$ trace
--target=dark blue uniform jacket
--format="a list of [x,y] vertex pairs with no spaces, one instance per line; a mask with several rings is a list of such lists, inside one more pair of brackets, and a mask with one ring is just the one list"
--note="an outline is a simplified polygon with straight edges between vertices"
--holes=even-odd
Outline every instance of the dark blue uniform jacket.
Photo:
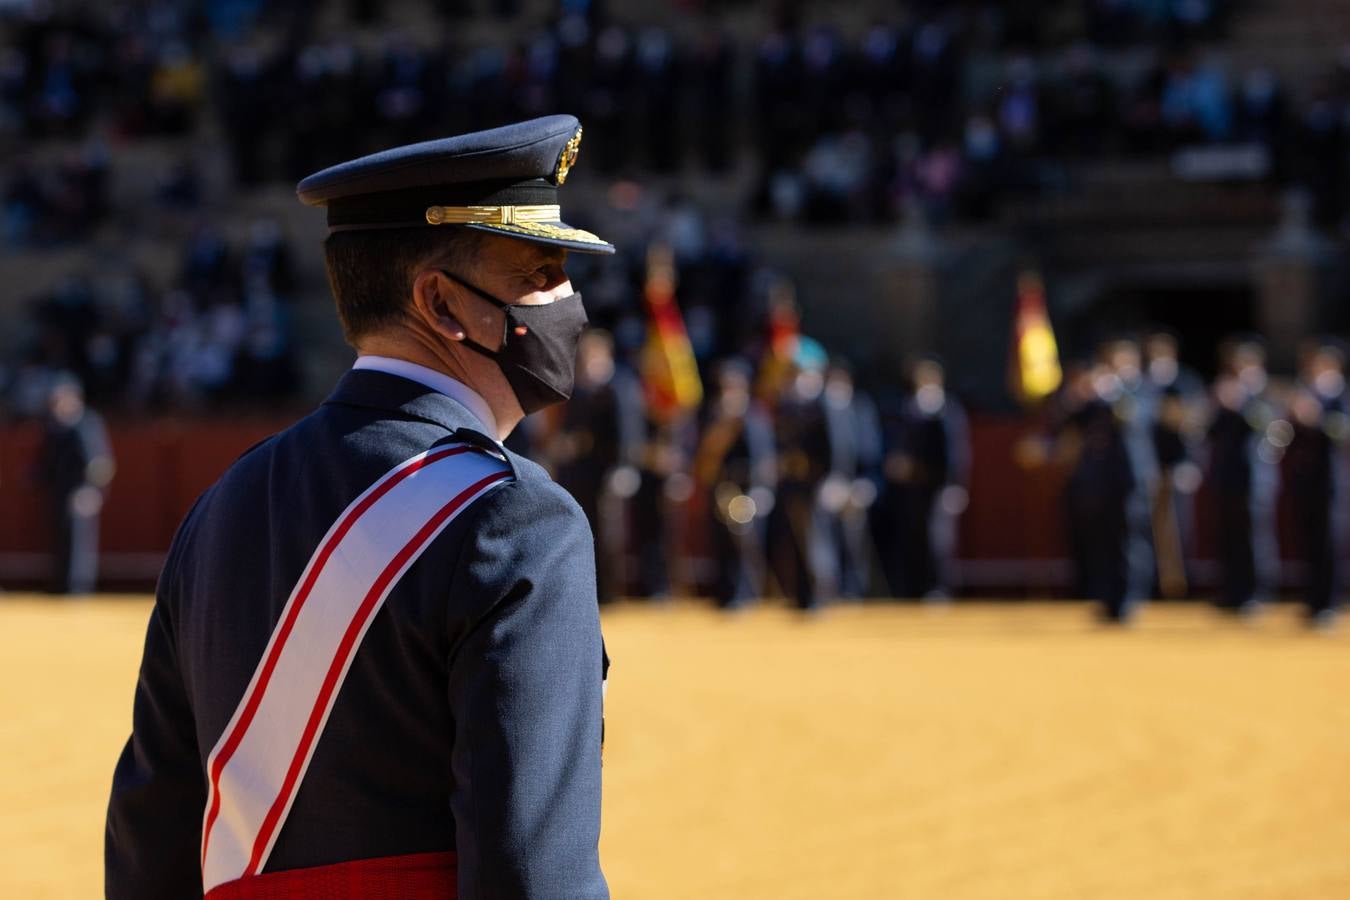
[[[576,503],[535,464],[509,454],[516,477],[484,495],[440,534],[394,588],[361,644],[264,872],[384,856],[452,850],[458,853],[460,898],[607,898],[598,858],[603,650],[597,611],[591,531]],[[318,410],[245,454],[197,502],[177,533],[160,579],[135,697],[133,732],[115,771],[106,831],[106,893],[112,898],[183,898],[201,895],[200,846],[206,796],[205,762],[240,701],[291,591],[324,534],[353,499],[396,465],[437,444],[472,438],[495,450],[470,412],[452,399],[406,379],[376,371],[352,371]]]

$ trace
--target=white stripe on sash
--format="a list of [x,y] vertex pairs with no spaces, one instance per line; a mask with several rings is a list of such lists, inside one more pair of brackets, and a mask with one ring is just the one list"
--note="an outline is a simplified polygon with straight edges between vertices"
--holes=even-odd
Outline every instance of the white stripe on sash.
[[430,542],[464,509],[512,474],[502,461],[466,444],[438,447],[407,460],[381,478],[348,506],[323,538],[291,594],[240,703],[207,760],[208,796],[203,822],[202,865],[204,890],[261,871],[282,827],[358,646],[390,591]]

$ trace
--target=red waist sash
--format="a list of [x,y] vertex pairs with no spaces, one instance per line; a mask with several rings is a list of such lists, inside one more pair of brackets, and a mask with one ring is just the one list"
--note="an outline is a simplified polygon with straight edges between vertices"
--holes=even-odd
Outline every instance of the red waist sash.
[[244,877],[218,885],[206,894],[206,900],[457,900],[457,874],[456,855],[452,852],[431,852],[360,860],[308,868],[295,869]]

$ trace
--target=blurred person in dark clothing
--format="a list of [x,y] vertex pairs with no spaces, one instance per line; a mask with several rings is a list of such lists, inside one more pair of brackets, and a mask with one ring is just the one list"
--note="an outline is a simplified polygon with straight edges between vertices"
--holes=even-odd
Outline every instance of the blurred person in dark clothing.
[[1287,114],[1284,92],[1275,75],[1269,69],[1259,68],[1244,74],[1237,104],[1235,136],[1240,140],[1250,141],[1263,145],[1275,156],[1275,168],[1280,169],[1279,161],[1285,144],[1287,124]]
[[219,92],[218,106],[224,126],[224,135],[230,154],[234,177],[240,185],[247,187],[261,183],[267,174],[264,164],[264,137],[270,127],[271,109],[268,86],[274,74],[255,48],[246,46],[232,49],[224,61],[217,79]]
[[36,303],[34,313],[40,332],[41,351],[49,365],[72,372],[76,378],[82,381],[90,375],[89,342],[100,323],[95,293],[89,277],[81,274],[62,279],[47,297],[42,298]]
[[1157,493],[1158,467],[1153,428],[1157,415],[1159,398],[1148,382],[1140,342],[1132,336],[1119,336],[1104,343],[1099,353],[1106,370],[1098,382],[1103,398],[1109,402],[1122,432],[1128,461],[1132,471],[1132,488],[1126,498],[1126,556],[1127,568],[1126,603],[1129,608],[1151,595],[1157,575],[1153,530],[1153,502]]
[[4,189],[5,237],[18,245],[31,244],[39,245],[56,244],[88,239],[108,213],[109,160],[106,148],[95,141],[84,147],[65,151],[55,162],[45,161],[41,167],[20,159],[12,167]]
[[830,440],[831,471],[822,488],[822,503],[829,527],[834,532],[831,544],[838,550],[836,587],[840,597],[859,598],[867,595],[870,587],[874,557],[869,526],[870,511],[877,498],[882,454],[882,433],[876,406],[867,394],[857,389],[851,368],[844,361],[833,361],[828,369],[823,397],[826,422]]
[[21,247],[40,236],[39,230],[47,211],[47,203],[38,173],[29,162],[21,159],[10,162],[3,194],[4,216],[4,235],[6,242],[16,247]]
[[99,75],[100,55],[97,48],[97,37],[90,29],[58,26],[45,31],[38,27],[29,32],[26,38],[31,41],[26,50],[32,69],[29,81],[28,120],[30,131],[36,136],[73,137],[81,131],[92,111],[92,88]]
[[1151,499],[1152,527],[1158,570],[1158,585],[1163,596],[1178,597],[1187,594],[1189,582],[1186,563],[1194,547],[1194,520],[1193,499],[1202,479],[1202,472],[1196,460],[1196,433],[1205,402],[1205,389],[1200,377],[1179,362],[1177,338],[1169,332],[1156,330],[1145,338],[1145,388],[1153,414],[1149,423],[1157,476]]
[[1132,616],[1136,599],[1130,593],[1130,498],[1138,487],[1123,425],[1116,410],[1123,391],[1117,376],[1105,362],[1099,360],[1094,366],[1083,366],[1070,377],[1061,396],[1063,404],[1057,442],[1057,455],[1071,463],[1064,494],[1067,529],[1076,571],[1077,594],[1100,602],[1103,622],[1126,623]]
[[1105,74],[1092,45],[1080,42],[1067,50],[1063,72],[1051,87],[1050,117],[1054,146],[1065,153],[1081,157],[1097,157],[1110,136],[1115,102],[1115,88]]
[[643,119],[641,131],[645,141],[645,155],[648,163],[655,171],[668,173],[676,170],[681,161],[682,136],[679,102],[683,65],[670,34],[660,27],[648,27],[637,35],[633,60],[634,81],[642,101]]
[[1268,379],[1264,346],[1256,338],[1228,341],[1221,349],[1222,368],[1214,386],[1215,412],[1209,428],[1210,462],[1209,476],[1214,486],[1221,575],[1217,604],[1222,610],[1247,615],[1257,612],[1274,583],[1278,565],[1274,528],[1275,502],[1279,485],[1278,464],[1293,434],[1289,423],[1279,417],[1267,395]]
[[958,99],[960,89],[963,59],[958,39],[944,17],[934,16],[917,27],[910,48],[910,76],[914,94],[914,110],[920,135],[929,143],[952,131],[962,106]]
[[437,86],[435,80],[438,73],[427,53],[409,39],[398,38],[385,49],[375,77],[374,107],[377,119],[386,135],[385,143],[397,144],[426,139],[428,125],[433,119]]
[[751,369],[739,360],[726,360],[717,367],[715,389],[694,461],[694,473],[700,489],[705,490],[710,547],[715,565],[713,596],[719,608],[738,609],[765,593],[766,567],[766,524],[775,500],[776,464],[773,423],[764,407],[751,393]]
[[1165,330],[1155,330],[1145,337],[1143,344],[1145,366],[1144,375],[1149,386],[1155,392],[1173,391],[1190,401],[1201,401],[1205,393],[1204,381],[1194,371],[1180,362],[1177,335]]
[[849,67],[841,37],[836,28],[826,24],[816,24],[807,28],[801,40],[800,47],[804,109],[809,118],[810,125],[818,136],[846,128],[845,116],[847,104],[840,101],[845,94],[849,76]]
[[701,37],[694,51],[695,61],[693,68],[694,88],[701,124],[697,130],[696,141],[704,166],[713,173],[727,172],[734,163],[734,133],[735,113],[733,89],[736,64],[736,45],[726,33],[710,27]]
[[862,39],[854,77],[857,87],[867,99],[873,119],[888,128],[897,128],[903,119],[906,105],[908,35],[889,22],[877,21],[870,25]]
[[885,515],[889,520],[880,531],[886,578],[894,596],[945,600],[950,594],[957,521],[968,502],[967,484],[970,455],[968,428],[963,408],[945,391],[945,369],[936,357],[922,357],[912,365],[909,377],[909,390],[888,419],[884,472],[886,484]]
[[1321,226],[1331,226],[1339,223],[1345,213],[1347,180],[1345,170],[1345,159],[1348,142],[1342,106],[1325,86],[1319,86],[1314,95],[1300,113],[1294,131],[1293,178],[1307,189],[1312,198],[1315,223]]
[[292,297],[296,284],[296,280],[290,247],[279,223],[272,218],[259,218],[250,224],[247,242],[240,263],[242,280],[248,290],[265,290],[284,300]]
[[571,399],[563,407],[560,428],[549,444],[557,481],[576,499],[592,526],[596,549],[598,595],[601,603],[615,599],[625,588],[622,563],[627,549],[624,502],[636,492],[639,476],[636,466],[640,458],[645,423],[642,392],[634,374],[616,364],[612,337],[605,331],[593,330],[583,333],[578,346],[576,378]]
[[641,447],[637,486],[632,502],[632,529],[637,551],[634,591],[637,596],[653,599],[669,598],[672,588],[672,548],[674,532],[671,511],[672,501],[681,499],[681,486],[687,482],[684,472],[686,460],[686,429],[679,424],[657,422],[647,415],[644,424],[645,435]]
[[1000,91],[996,109],[997,120],[1011,150],[1015,155],[1024,156],[1032,155],[1039,149],[1041,138],[1041,123],[1043,118],[1041,92],[1034,61],[1029,56],[1020,56],[1013,59],[1008,65],[1004,87]]
[[179,285],[194,296],[199,303],[207,304],[216,301],[236,301],[238,297],[238,269],[233,263],[231,251],[224,235],[218,228],[210,224],[203,223],[197,227],[184,248],[179,278]]
[[1193,545],[1193,528],[1192,499],[1202,480],[1202,473],[1194,458],[1190,424],[1190,411],[1185,397],[1173,387],[1164,389],[1158,396],[1156,416],[1152,424],[1152,440],[1158,471],[1151,502],[1153,534],[1158,567],[1158,583],[1161,595],[1167,597],[1180,597],[1187,595],[1189,580],[1185,566]]
[[819,345],[807,338],[799,338],[799,348],[774,410],[775,433],[778,462],[777,494],[769,520],[769,559],[779,584],[798,608],[806,612],[819,609],[828,590],[838,582],[835,573],[839,554],[822,509],[822,488],[833,466],[829,431],[823,403],[826,355]]
[[50,394],[46,429],[38,457],[37,479],[47,496],[52,534],[53,558],[50,592],[64,594],[82,594],[92,591],[97,577],[99,516],[103,501],[103,491],[112,479],[115,467],[111,449],[101,417],[86,406],[82,387],[72,376],[61,376],[54,381]]
[[804,64],[799,39],[789,29],[777,28],[763,36],[757,49],[754,73],[753,101],[756,123],[752,131],[765,175],[769,175],[781,168],[792,165],[805,149],[810,139],[810,126],[804,106],[805,96]]
[[629,34],[617,24],[602,29],[593,44],[594,50],[589,67],[590,75],[586,100],[587,118],[596,122],[595,133],[606,136],[597,142],[594,158],[599,171],[609,174],[619,171],[628,159],[633,117],[640,105],[631,101],[635,81],[633,53]]
[[1341,344],[1327,341],[1316,344],[1304,350],[1299,383],[1294,388],[1290,403],[1293,432],[1286,459],[1296,547],[1306,566],[1304,594],[1309,625],[1328,629],[1334,624],[1339,604],[1338,557],[1340,531],[1336,511],[1343,486],[1344,464],[1339,455],[1350,437],[1350,418],[1346,417],[1345,350]]
[[[248,290],[242,308],[242,333],[237,344],[229,348],[234,354],[228,365],[229,390],[248,402],[260,404],[292,397],[301,384],[300,368],[293,341],[289,305],[282,302],[278,296],[265,288],[260,287]],[[207,348],[207,354],[215,352],[215,348]]]
[[157,50],[154,68],[149,81],[148,123],[155,132],[175,136],[188,134],[195,128],[197,112],[203,100],[206,75],[202,61],[182,40],[168,40]]

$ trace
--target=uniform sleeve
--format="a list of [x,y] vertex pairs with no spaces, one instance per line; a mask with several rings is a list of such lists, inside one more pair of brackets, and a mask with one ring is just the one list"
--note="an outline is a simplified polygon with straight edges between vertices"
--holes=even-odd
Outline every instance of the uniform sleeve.
[[609,896],[598,858],[601,786],[601,644],[591,532],[581,509],[559,486],[543,479],[510,483],[483,498],[455,575],[454,596],[475,598],[477,613],[461,635],[452,635],[448,691],[454,726],[452,808],[456,829],[461,900],[515,899],[600,900]]
[[105,832],[105,893],[110,900],[201,897],[202,891],[199,851],[206,792],[192,716],[181,677],[172,629],[167,613],[171,567],[166,565],[149,623],[133,708],[133,732],[123,751],[115,770]]

